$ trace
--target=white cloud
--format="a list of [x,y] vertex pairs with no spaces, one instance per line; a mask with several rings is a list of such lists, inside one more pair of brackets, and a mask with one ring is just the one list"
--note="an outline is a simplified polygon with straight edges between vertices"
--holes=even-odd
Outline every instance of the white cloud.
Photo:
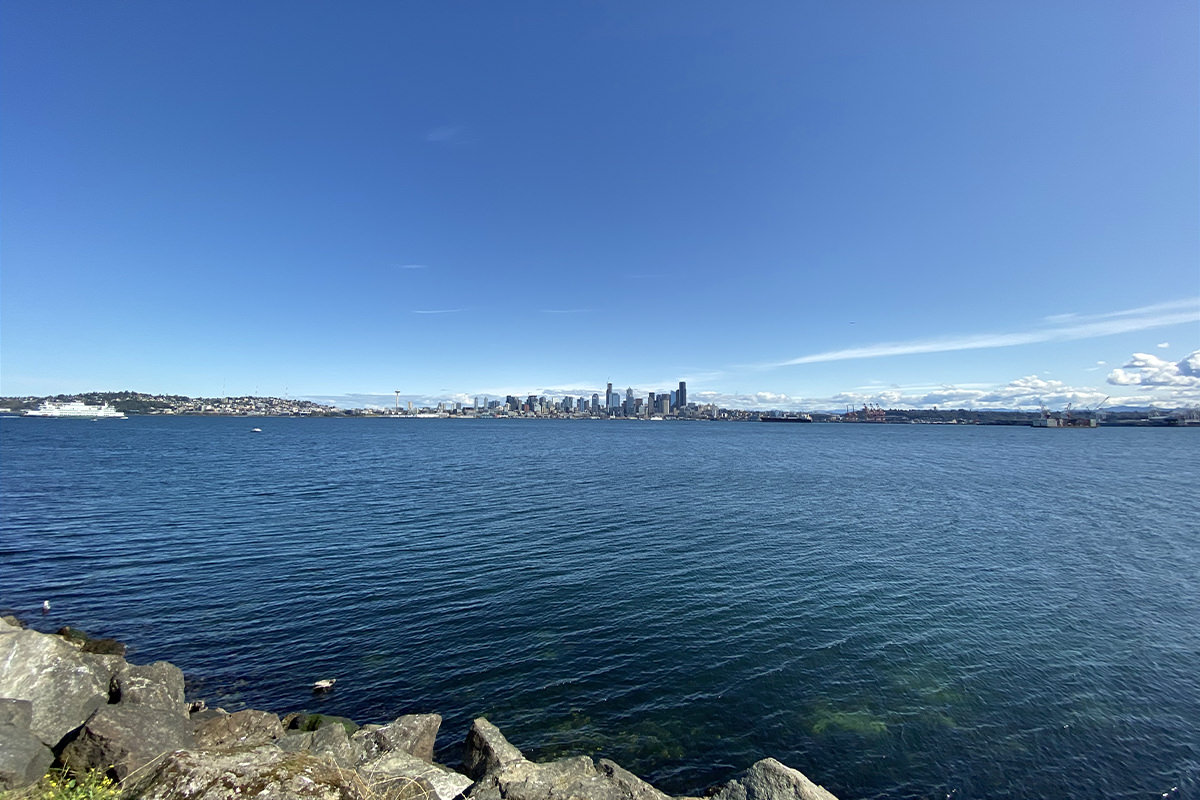
[[449,314],[461,312],[464,309],[458,308],[453,309],[443,309],[421,310],[414,310],[411,312],[415,314],[428,315]]
[[579,314],[590,313],[590,309],[541,309],[539,313],[552,314]]
[[1156,345],[1157,348],[1162,349],[1166,349],[1170,347],[1170,346],[1169,342],[1161,342]]
[[403,264],[405,265],[400,265],[399,269],[406,270],[421,270],[429,268],[424,264]]
[[1200,394],[1200,350],[1196,350],[1177,362],[1167,361],[1151,354],[1135,353],[1125,365],[1110,372],[1107,379],[1110,384],[1122,386],[1169,387],[1195,390]]
[[1007,347],[1047,342],[1085,339],[1200,321],[1200,297],[1090,316],[1058,315],[1051,326],[1027,331],[973,334],[896,342],[887,342],[808,355],[769,365],[775,367],[878,357]]

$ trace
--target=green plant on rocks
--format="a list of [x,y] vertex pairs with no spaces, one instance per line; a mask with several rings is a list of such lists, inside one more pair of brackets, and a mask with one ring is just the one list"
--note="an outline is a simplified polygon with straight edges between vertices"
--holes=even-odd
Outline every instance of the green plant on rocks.
[[5,796],[10,800],[117,800],[121,794],[119,787],[114,781],[100,770],[92,770],[77,776],[57,770],[52,770],[36,784]]

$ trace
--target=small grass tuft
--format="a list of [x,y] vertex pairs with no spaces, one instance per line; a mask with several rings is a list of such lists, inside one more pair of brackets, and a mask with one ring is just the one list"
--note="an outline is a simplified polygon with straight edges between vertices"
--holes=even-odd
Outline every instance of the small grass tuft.
[[121,793],[117,783],[100,770],[92,770],[78,776],[57,770],[52,770],[36,784],[11,795],[14,800],[118,800]]

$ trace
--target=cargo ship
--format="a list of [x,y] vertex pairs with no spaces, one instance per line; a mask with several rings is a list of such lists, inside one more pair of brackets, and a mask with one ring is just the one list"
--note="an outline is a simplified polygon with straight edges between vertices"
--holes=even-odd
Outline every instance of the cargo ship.
[[807,414],[799,415],[760,415],[759,419],[763,422],[792,423],[810,423],[814,421],[811,416]]

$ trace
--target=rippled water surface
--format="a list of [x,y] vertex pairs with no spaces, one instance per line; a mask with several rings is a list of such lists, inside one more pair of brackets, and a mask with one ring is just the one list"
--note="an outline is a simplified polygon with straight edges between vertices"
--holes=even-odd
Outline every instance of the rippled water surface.
[[[318,710],[372,722],[430,709],[445,715],[439,757],[453,762],[472,716],[486,715],[532,758],[582,753],[611,757],[671,792],[697,792],[768,754],[799,768],[843,798],[1200,798],[1200,526],[1197,499],[1200,429],[1050,430],[994,427],[411,420],[133,418],[127,421],[5,420],[0,428],[0,604],[46,630],[69,624],[129,642],[133,661],[170,659],[190,675],[193,693],[226,706]],[[335,692],[315,699],[306,686],[326,675],[339,678]],[[34,612],[47,597],[54,607],[46,618]]]

